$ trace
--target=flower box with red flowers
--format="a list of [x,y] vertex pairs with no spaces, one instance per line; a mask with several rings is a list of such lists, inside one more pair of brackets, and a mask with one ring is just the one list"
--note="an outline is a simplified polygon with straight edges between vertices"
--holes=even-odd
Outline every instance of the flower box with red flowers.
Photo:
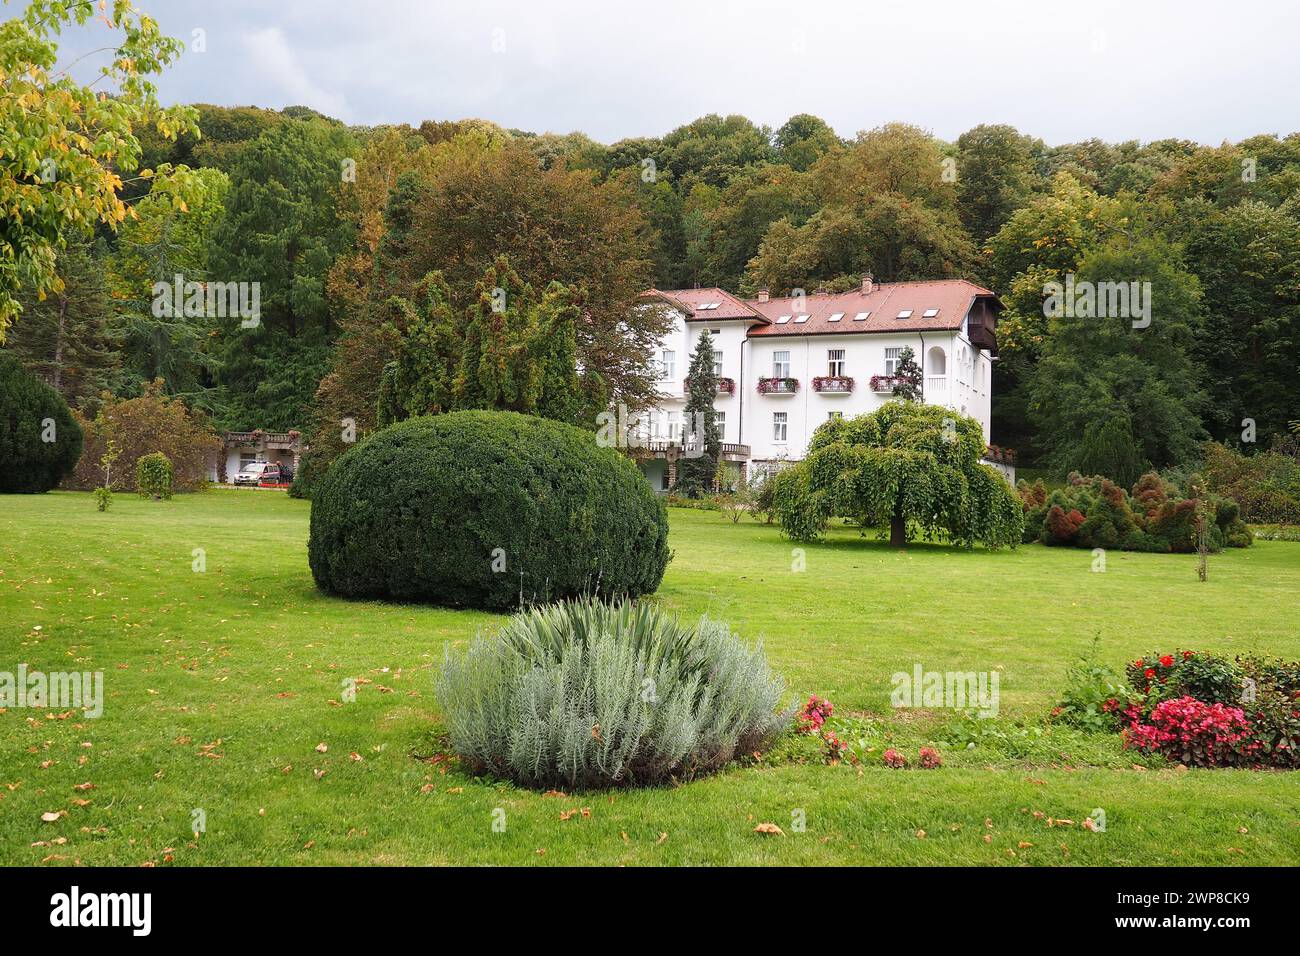
[[853,392],[855,383],[854,378],[847,376],[819,376],[813,378],[812,383],[815,392],[833,394],[847,394]]
[[799,386],[799,381],[794,378],[781,378],[763,377],[758,379],[757,389],[760,394],[787,395],[797,393]]
[[872,392],[881,393],[892,394],[896,385],[903,383],[904,379],[900,376],[886,375],[873,375],[870,380],[870,388]]

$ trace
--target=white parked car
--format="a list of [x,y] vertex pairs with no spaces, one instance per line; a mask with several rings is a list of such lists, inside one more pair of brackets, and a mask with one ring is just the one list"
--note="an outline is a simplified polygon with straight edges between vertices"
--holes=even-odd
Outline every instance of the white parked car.
[[233,484],[257,486],[264,471],[269,467],[270,463],[265,461],[255,461],[243,466],[233,478]]

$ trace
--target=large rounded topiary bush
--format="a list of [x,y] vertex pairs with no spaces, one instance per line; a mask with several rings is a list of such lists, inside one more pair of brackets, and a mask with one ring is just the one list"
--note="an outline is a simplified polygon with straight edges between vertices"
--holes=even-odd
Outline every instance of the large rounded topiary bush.
[[461,652],[448,652],[435,686],[454,749],[471,770],[508,778],[526,786],[563,788],[651,784],[688,779],[720,769],[737,755],[765,749],[790,723],[792,713],[779,708],[785,684],[770,670],[760,647],[746,647],[724,624],[705,620],[692,627],[650,604],[606,603],[582,599],[515,614],[495,637],[480,636]]
[[17,356],[0,351],[0,493],[42,493],[56,487],[76,466],[81,454],[83,439],[82,432],[59,393],[24,370]]
[[587,595],[640,595],[656,590],[668,560],[666,515],[662,504],[636,466],[618,451],[598,446],[593,434],[562,423],[506,412],[469,411],[410,419],[375,434],[333,462],[313,493],[309,555],[312,574],[322,590],[349,597],[425,601],[444,605],[499,610],[518,606],[521,602]]

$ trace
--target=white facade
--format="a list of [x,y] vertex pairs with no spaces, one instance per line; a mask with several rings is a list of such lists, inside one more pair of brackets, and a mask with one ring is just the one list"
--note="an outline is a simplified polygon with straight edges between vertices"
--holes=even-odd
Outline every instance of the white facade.
[[[734,393],[717,395],[714,405],[722,420],[722,442],[748,446],[752,464],[802,460],[815,429],[832,416],[855,417],[875,410],[892,398],[892,384],[882,383],[880,392],[872,390],[871,377],[892,375],[899,351],[909,346],[923,371],[923,401],[949,407],[980,422],[986,443],[990,437],[992,362],[990,349],[977,347],[969,338],[967,316],[954,314],[961,306],[948,306],[948,328],[895,330],[853,325],[855,300],[845,304],[846,296],[782,300],[774,305],[760,299],[744,303],[729,296],[732,314],[747,306],[752,315],[713,319],[693,301],[727,295],[720,290],[688,290],[658,294],[673,323],[654,353],[662,372],[659,406],[642,416],[645,437],[673,441],[680,439],[687,396],[682,388],[699,335],[711,334],[720,376],[735,382]],[[811,322],[809,313],[792,312],[787,326],[802,314],[809,334],[776,328],[786,301],[795,301],[812,313],[821,308],[821,321]],[[929,309],[926,288],[948,286],[947,282],[903,284],[916,300],[916,316]],[[795,379],[798,387],[791,393],[759,392],[759,378]],[[644,463],[654,488],[666,487],[667,478],[662,461]],[[838,391],[815,389],[814,378],[839,376]],[[875,286],[862,300],[876,302],[890,286]],[[934,301],[955,302],[951,289],[946,299],[936,296]],[[960,302],[976,301],[970,294]]]

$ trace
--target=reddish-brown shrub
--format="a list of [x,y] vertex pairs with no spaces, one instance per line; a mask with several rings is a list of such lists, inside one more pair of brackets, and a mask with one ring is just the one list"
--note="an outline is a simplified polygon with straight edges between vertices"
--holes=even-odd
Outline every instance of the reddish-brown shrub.
[[87,490],[102,485],[104,480],[100,459],[110,438],[117,443],[120,453],[111,473],[111,489],[121,491],[136,491],[136,461],[145,455],[160,451],[172,462],[174,470],[173,488],[178,491],[198,490],[206,485],[209,463],[220,452],[222,445],[202,414],[191,410],[181,400],[162,395],[162,381],[158,380],[146,387],[146,393],[136,398],[118,399],[106,394],[100,412],[93,421],[79,418],[84,434],[83,451],[75,471],[63,484],[66,489]]

